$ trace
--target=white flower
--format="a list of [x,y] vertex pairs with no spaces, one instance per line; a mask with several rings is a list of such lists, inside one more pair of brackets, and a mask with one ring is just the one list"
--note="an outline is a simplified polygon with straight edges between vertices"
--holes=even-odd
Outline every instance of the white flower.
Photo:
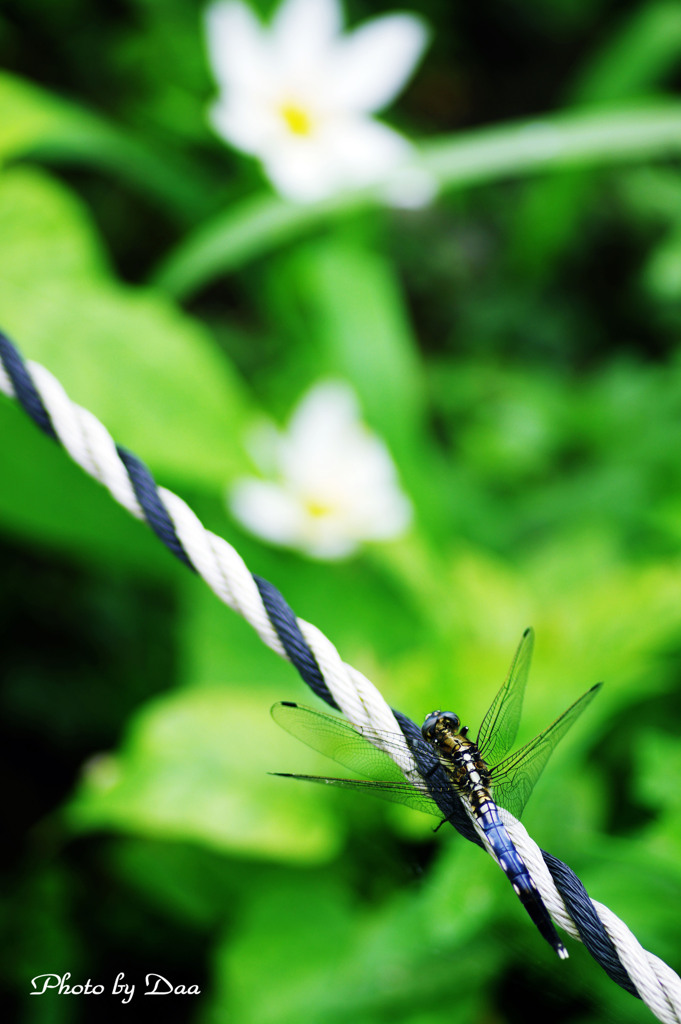
[[[248,6],[238,0],[224,0],[207,9],[207,42],[213,70],[221,91],[209,114],[216,131],[233,146],[258,158],[280,194],[299,202],[315,201],[345,189],[384,182],[408,162],[413,150],[405,138],[369,115],[387,105],[403,87],[425,47],[427,33],[423,21],[410,14],[390,14],[373,19],[350,34],[342,36],[342,12],[338,0],[283,0],[269,28],[263,27]],[[423,190],[422,177],[416,188]]]
[[411,518],[411,504],[400,488],[394,464],[384,442],[361,423],[356,397],[348,386],[339,382],[327,382],[315,386],[299,404],[285,433],[270,429],[256,438],[259,448],[256,457],[260,464],[275,472],[279,479],[271,481],[250,478],[237,481],[231,490],[229,501],[233,514],[250,532],[278,545],[295,548],[319,559],[336,559],[351,555],[362,541],[388,539],[403,533]]

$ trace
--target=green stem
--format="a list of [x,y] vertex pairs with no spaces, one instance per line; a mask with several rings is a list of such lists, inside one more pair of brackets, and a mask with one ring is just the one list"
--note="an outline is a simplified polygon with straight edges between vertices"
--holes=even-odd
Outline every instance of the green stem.
[[[421,146],[421,166],[434,177],[443,192],[519,176],[578,167],[587,168],[665,157],[681,153],[681,103],[659,102],[629,109],[577,111],[524,122],[470,131]],[[380,205],[382,196],[374,189],[309,206],[298,206],[271,195],[254,197],[208,221],[181,243],[155,272],[154,284],[179,298],[186,298],[216,278],[347,213]]]

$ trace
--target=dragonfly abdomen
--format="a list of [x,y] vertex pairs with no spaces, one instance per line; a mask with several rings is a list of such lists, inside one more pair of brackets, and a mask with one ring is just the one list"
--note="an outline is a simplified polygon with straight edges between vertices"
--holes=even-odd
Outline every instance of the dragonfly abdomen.
[[525,864],[511,840],[500,818],[497,807],[488,792],[481,788],[470,795],[470,800],[473,811],[498,859],[500,865],[518,893],[525,887],[523,880],[527,879],[531,884],[531,877]]
[[499,864],[509,880],[521,902],[540,932],[561,958],[566,958],[568,954],[556,931],[550,916],[535,884],[522,858],[513,844],[499,815],[497,806],[492,799],[488,791],[483,787],[476,787],[469,797],[474,812],[497,858]]

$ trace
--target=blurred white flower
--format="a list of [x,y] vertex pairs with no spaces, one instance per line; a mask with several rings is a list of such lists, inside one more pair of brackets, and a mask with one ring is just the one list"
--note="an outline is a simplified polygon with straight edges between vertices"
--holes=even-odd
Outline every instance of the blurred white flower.
[[[251,9],[239,0],[222,0],[207,10],[207,41],[213,71],[221,91],[209,114],[215,129],[231,145],[258,158],[278,192],[298,202],[316,201],[345,189],[387,182],[407,164],[414,151],[405,137],[369,116],[387,105],[401,90],[424,50],[427,34],[424,22],[412,14],[389,14],[370,20],[350,34],[342,35],[342,11],[338,0],[284,0],[267,29],[258,21]],[[424,171],[417,182],[417,196],[424,195]],[[403,205],[415,205],[414,197],[407,195]]]
[[229,495],[229,504],[234,515],[250,532],[278,545],[295,548],[319,559],[339,559],[352,554],[363,541],[388,539],[403,533],[411,520],[411,503],[400,488],[394,464],[385,443],[360,422],[357,400],[350,388],[339,382],[327,382],[315,386],[300,402],[285,433],[272,427],[254,436],[254,454],[260,466],[277,477],[276,482],[249,478],[236,481]]

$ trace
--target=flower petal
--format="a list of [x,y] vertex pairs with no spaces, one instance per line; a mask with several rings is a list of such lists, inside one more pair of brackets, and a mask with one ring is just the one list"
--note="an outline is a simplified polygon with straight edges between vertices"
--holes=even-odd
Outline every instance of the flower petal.
[[271,146],[263,156],[268,176],[280,193],[297,202],[305,203],[317,201],[347,189],[369,186],[383,182],[410,157],[412,150],[407,140],[388,126],[372,120],[356,118],[327,126],[310,139],[289,138]]
[[302,507],[298,501],[279,484],[251,478],[244,478],[235,482],[230,491],[228,499],[231,510],[236,519],[252,533],[274,543],[288,545],[297,545],[304,530],[304,516]]
[[277,64],[280,87],[284,94],[289,93],[291,99],[303,107],[325,105],[325,98],[329,83],[328,69],[331,55],[335,50],[342,27],[342,11],[338,0],[284,0],[273,19],[270,36],[273,61]]
[[337,511],[326,517],[318,517],[312,514],[296,496],[288,492],[285,486],[254,479],[245,478],[235,483],[228,497],[229,505],[234,516],[249,532],[273,544],[300,550],[314,557],[324,559],[337,559],[347,557],[357,549],[357,538],[348,531],[348,518]]
[[260,105],[249,102],[246,97],[220,97],[209,109],[209,119],[215,131],[230,144],[247,153],[258,156],[267,150],[272,133],[272,118],[267,116],[267,111]]
[[238,481],[231,490],[229,501],[234,516],[251,532],[272,543],[298,549],[315,558],[334,559],[346,557],[354,552],[362,541],[388,539],[402,533],[408,525],[412,514],[411,503],[400,487],[395,466],[385,443],[362,424],[355,394],[344,382],[318,383],[300,402],[285,432],[268,431],[263,444],[274,460],[278,482],[268,482],[251,478]]
[[289,423],[289,432],[295,443],[300,444],[322,432],[328,441],[329,434],[341,434],[349,425],[357,423],[359,416],[359,408],[355,393],[345,382],[338,380],[328,380],[319,383],[309,390],[297,406]]
[[327,144],[330,152],[329,159],[340,168],[346,185],[357,187],[378,183],[410,157],[412,150],[408,141],[401,135],[383,123],[367,118],[356,118],[336,127]]
[[427,25],[415,16],[407,14],[395,14],[373,19],[337,43],[332,64],[326,71],[333,83],[333,97],[339,107],[361,111],[376,111],[387,105],[404,86],[421,56],[428,39]]
[[274,16],[271,28],[275,44],[290,53],[298,53],[303,55],[309,50],[318,52],[326,49],[342,31],[342,10],[338,0],[284,0]]
[[221,86],[229,88],[260,88],[263,74],[269,74],[270,63],[268,59],[267,44],[263,29],[250,8],[239,0],[221,0],[207,9],[205,17],[207,43],[210,61],[215,77]]
[[309,203],[318,201],[342,190],[343,186],[342,170],[327,149],[316,142],[305,140],[283,140],[279,145],[271,147],[270,151],[263,156],[266,173],[281,195],[298,203]]

